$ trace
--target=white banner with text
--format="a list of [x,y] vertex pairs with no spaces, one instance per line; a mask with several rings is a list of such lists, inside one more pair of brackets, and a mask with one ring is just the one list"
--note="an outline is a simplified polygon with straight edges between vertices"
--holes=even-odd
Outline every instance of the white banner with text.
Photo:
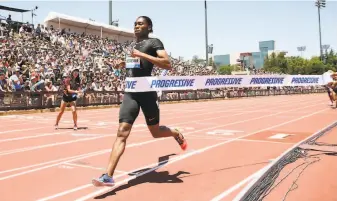
[[126,92],[135,92],[158,91],[190,90],[203,89],[207,89],[229,87],[254,87],[295,86],[314,86],[325,85],[326,83],[323,78],[323,75],[227,75],[223,76],[169,76],[147,77],[134,77],[126,78],[125,89]]

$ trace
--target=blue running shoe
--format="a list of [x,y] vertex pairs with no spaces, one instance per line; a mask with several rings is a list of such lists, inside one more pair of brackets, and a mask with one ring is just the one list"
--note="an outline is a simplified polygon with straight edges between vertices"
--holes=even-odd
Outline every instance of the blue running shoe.
[[102,176],[97,179],[93,179],[92,182],[93,185],[97,187],[108,186],[110,187],[115,185],[115,183],[112,177],[109,177],[108,174],[103,174]]

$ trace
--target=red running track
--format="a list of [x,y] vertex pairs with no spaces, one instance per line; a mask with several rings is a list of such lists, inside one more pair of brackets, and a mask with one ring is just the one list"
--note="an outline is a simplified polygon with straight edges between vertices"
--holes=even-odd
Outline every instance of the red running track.
[[[212,200],[231,200],[249,181],[249,176],[255,173],[292,146],[335,120],[335,111],[329,107],[326,93],[305,95],[266,97],[232,100],[185,103],[161,105],[161,122],[166,125],[181,128],[189,143],[188,151],[182,152],[173,138],[153,139],[146,127],[143,115],[140,115],[129,138],[126,151],[117,167],[115,178],[117,186],[113,188],[96,188],[91,185],[91,178],[100,176],[105,169],[118,124],[118,108],[83,111],[79,111],[79,126],[88,127],[74,132],[71,128],[71,113],[67,111],[61,121],[60,128],[65,128],[55,131],[53,127],[57,113],[48,113],[28,115],[1,116],[0,135],[0,185],[1,191],[0,200],[9,201],[44,201],[49,200],[76,201],[102,199],[147,201],[148,200],[185,200],[201,201]],[[135,171],[141,175],[133,177]]]

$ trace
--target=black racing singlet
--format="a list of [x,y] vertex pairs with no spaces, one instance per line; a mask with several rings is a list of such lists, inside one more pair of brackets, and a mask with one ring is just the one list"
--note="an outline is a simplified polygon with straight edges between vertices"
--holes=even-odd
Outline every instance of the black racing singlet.
[[[144,59],[134,58],[126,56],[126,76],[129,77],[144,77],[151,76],[152,71],[154,64]],[[164,46],[162,42],[158,39],[153,38],[149,38],[137,43],[135,47],[135,49],[152,56],[157,57],[158,56],[156,51],[159,50],[164,50]]]
[[[72,79],[72,81],[70,78],[66,78],[65,80],[64,78],[63,86],[64,88],[62,89],[66,90],[68,85],[70,85],[70,89],[73,90],[78,90],[80,86],[80,83],[76,82],[77,81]],[[73,97],[74,94],[68,93],[67,93],[62,95],[64,96],[62,97],[69,98]]]

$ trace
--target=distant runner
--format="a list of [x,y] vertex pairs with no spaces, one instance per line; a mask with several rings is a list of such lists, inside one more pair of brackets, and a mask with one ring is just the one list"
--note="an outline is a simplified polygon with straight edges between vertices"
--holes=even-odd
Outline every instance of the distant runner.
[[333,92],[333,86],[332,86],[334,81],[333,77],[334,72],[330,70],[328,71],[327,72],[323,74],[323,78],[325,85],[325,86],[327,90],[330,101],[330,104],[332,107],[335,100]]
[[55,129],[58,129],[58,125],[61,118],[65,110],[66,106],[70,106],[72,110],[73,119],[74,125],[73,129],[77,131],[77,120],[76,103],[77,97],[80,92],[81,94],[80,87],[79,69],[74,69],[71,73],[71,75],[63,75],[64,79],[63,84],[64,84],[62,102],[61,101],[60,111],[57,117],[55,125]]

